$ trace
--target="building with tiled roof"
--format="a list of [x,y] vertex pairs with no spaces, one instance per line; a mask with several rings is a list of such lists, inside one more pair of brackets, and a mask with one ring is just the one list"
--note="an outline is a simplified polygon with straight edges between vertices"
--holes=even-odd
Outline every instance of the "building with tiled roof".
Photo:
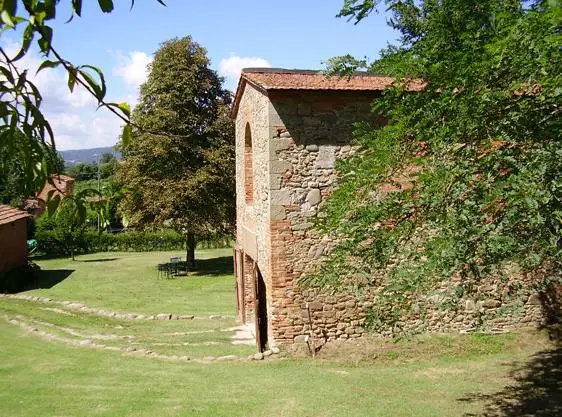
[[[391,78],[360,73],[345,78],[335,77],[327,78],[320,71],[268,69],[243,69],[231,113],[236,123],[236,161],[237,217],[236,265],[238,316],[241,321],[255,324],[258,348],[263,350],[268,345],[304,342],[313,337],[323,341],[358,337],[362,334],[365,315],[361,305],[352,300],[302,292],[297,285],[298,279],[312,269],[334,243],[316,234],[312,228],[325,199],[334,189],[336,179],[335,162],[353,152],[351,142],[355,121],[381,125],[387,121],[371,112],[371,104],[395,81]],[[423,87],[419,82],[412,82],[408,88],[415,91]]]
[[9,271],[17,267],[26,265],[27,261],[27,220],[30,216],[27,212],[5,205],[0,205],[0,278]]
[[[239,103],[247,84],[257,89],[266,92],[284,90],[332,91],[381,91],[392,86],[395,81],[393,77],[382,76],[364,72],[358,72],[350,76],[335,76],[327,77],[322,71],[312,70],[295,70],[268,68],[243,68],[237,90],[232,111],[234,118],[238,110]],[[411,80],[406,88],[411,91],[419,91],[424,87],[424,83],[419,80]]]
[[69,176],[61,174],[52,174],[46,182],[44,186],[34,198],[31,198],[26,201],[26,210],[36,216],[42,215],[46,208],[46,203],[50,194],[52,198],[58,195],[62,198],[73,194],[75,179]]

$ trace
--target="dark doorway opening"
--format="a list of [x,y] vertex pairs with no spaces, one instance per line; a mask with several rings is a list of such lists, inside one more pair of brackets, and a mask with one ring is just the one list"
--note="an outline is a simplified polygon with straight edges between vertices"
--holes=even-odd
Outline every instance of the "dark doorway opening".
[[256,287],[256,342],[258,350],[262,352],[267,349],[268,339],[268,321],[267,308],[266,287],[261,273],[256,265],[254,270],[256,282],[255,289]]

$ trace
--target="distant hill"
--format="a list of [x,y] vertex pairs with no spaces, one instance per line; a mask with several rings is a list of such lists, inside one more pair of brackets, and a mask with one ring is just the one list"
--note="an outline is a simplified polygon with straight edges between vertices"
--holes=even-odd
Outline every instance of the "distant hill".
[[111,153],[119,160],[121,156],[119,152],[114,149],[114,147],[101,147],[97,148],[73,150],[59,151],[65,161],[65,165],[72,165],[80,163],[93,163],[97,162],[100,158],[102,154],[107,153]]

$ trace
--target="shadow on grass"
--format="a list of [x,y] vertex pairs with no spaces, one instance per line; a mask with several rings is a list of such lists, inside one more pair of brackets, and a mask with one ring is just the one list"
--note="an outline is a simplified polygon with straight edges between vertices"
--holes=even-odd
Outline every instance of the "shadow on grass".
[[476,403],[484,403],[484,412],[480,414],[466,414],[466,416],[499,417],[534,416],[547,417],[562,416],[562,325],[560,319],[560,287],[547,288],[541,295],[542,307],[546,317],[553,324],[546,326],[553,348],[534,354],[527,362],[518,364],[512,368],[509,375],[515,382],[496,393],[471,393],[457,401]]
[[24,290],[43,289],[49,289],[55,286],[63,281],[69,277],[74,271],[70,269],[60,269],[58,270],[40,270],[34,271],[32,279],[25,285]]
[[109,262],[118,260],[121,258],[101,258],[97,259],[93,259],[83,260],[79,260],[78,262],[90,263],[105,262]]
[[226,275],[230,275],[234,273],[233,258],[229,256],[225,256],[227,257],[222,257],[206,259],[200,259],[196,260],[196,269],[189,273],[194,276],[203,276],[208,275],[213,276]]
[[458,400],[465,402],[484,403],[484,412],[480,414],[466,414],[465,416],[499,417],[534,416],[562,416],[562,348],[557,348],[536,353],[529,361],[511,370],[510,375],[515,380],[514,384],[506,387],[500,391],[492,394],[472,393]]
[[36,289],[49,289],[55,286],[70,276],[75,271],[70,269],[50,270],[40,270],[37,266],[31,266],[20,267],[10,271],[5,278],[0,281],[0,292],[12,294]]

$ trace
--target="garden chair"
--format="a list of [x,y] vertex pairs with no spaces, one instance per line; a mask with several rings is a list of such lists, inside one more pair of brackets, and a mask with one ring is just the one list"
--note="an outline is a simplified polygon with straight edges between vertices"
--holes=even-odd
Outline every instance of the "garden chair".
[[165,264],[158,264],[157,267],[158,278],[159,278],[163,275],[167,278],[169,277],[170,271],[169,264],[167,263],[163,263]]

